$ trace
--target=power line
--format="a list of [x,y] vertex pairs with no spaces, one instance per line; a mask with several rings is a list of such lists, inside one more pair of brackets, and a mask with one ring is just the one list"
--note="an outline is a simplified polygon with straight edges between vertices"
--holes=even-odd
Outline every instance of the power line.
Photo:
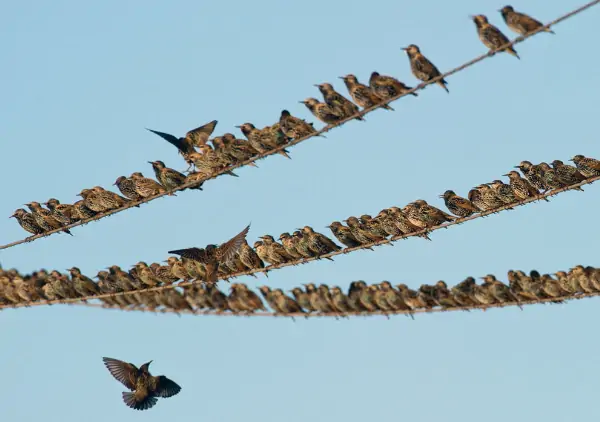
[[[406,238],[418,236],[480,218],[503,211],[527,204],[590,184],[600,180],[600,175],[569,186],[544,193],[537,196],[490,210],[462,218],[458,218],[451,222],[431,227],[410,233],[393,237],[379,241],[361,245],[356,247],[343,249],[316,257],[302,259],[251,270],[229,274],[219,277],[220,280],[226,280],[252,274],[263,273],[282,268],[302,264],[320,259],[333,257],[364,249],[387,244]],[[53,300],[43,300],[39,301],[0,306],[0,310],[4,308],[11,308],[74,303],[90,300],[136,294],[136,293],[155,292],[202,283],[202,281],[189,281],[176,284],[114,293],[109,293],[98,295],[76,298]]]
[[[228,167],[222,171],[214,174],[199,182],[186,183],[172,190],[146,198],[142,200],[129,203],[124,207],[105,212],[88,219],[82,220],[63,227],[0,246],[0,250],[7,249],[21,244],[26,243],[61,232],[66,229],[83,225],[126,210],[178,191],[188,188],[197,186],[201,183],[215,178],[223,174],[227,171],[231,171],[271,155],[275,154],[284,149],[325,133],[350,121],[359,116],[363,116],[396,100],[410,94],[438,81],[468,68],[496,54],[495,52],[489,52],[475,58],[427,82],[423,82],[410,90],[389,99],[377,105],[362,110],[334,124],[328,125],[310,135],[296,139],[284,145],[253,157],[247,160]],[[526,39],[540,32],[574,16],[598,4],[600,0],[594,0],[557,18],[527,35],[521,36],[498,48],[496,52],[503,50],[507,47],[522,42]]]

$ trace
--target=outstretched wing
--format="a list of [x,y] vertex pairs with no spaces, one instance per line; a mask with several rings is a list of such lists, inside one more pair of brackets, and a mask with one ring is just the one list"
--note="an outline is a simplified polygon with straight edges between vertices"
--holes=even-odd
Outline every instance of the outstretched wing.
[[220,245],[216,253],[217,259],[222,262],[226,262],[232,259],[235,255],[239,249],[244,243],[246,236],[249,231],[250,225],[249,225],[238,234],[226,242]]
[[185,154],[189,153],[194,152],[192,145],[184,140],[178,138],[170,134],[165,133],[146,128],[146,129],[155,134],[161,137],[165,140],[173,145],[178,148],[178,150]]
[[165,398],[171,397],[177,394],[181,391],[181,387],[176,383],[165,376],[157,376],[157,383],[156,388],[154,392],[155,395],[160,397]]
[[129,389],[132,391],[135,390],[135,382],[137,375],[138,369],[135,365],[115,359],[106,357],[103,357],[103,361],[105,365],[113,377],[119,381]]
[[210,136],[213,132],[218,122],[217,120],[214,120],[204,125],[194,129],[186,133],[186,138],[190,144],[199,147],[206,144]]
[[207,255],[205,249],[204,249],[194,247],[192,248],[168,251],[169,254],[175,254],[188,259],[194,260],[199,262],[206,263]]

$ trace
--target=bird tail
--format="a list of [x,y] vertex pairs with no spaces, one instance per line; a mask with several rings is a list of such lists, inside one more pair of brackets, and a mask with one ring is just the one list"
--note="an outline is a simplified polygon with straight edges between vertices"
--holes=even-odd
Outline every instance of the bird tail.
[[382,106],[383,108],[387,110],[394,111],[394,109],[390,106],[386,104]]
[[134,393],[130,392],[122,392],[123,400],[127,406],[133,409],[138,410],[145,410],[149,409],[154,406],[157,402],[157,398],[150,395],[140,400],[137,399]]
[[226,171],[224,174],[230,175],[234,177],[240,177],[231,171]]
[[64,229],[63,232],[64,232],[72,236],[74,235],[68,230],[70,229]]
[[447,85],[447,81],[444,79],[440,79],[442,80],[437,81],[437,84],[441,86],[448,94],[449,92],[449,91],[446,85]]
[[518,54],[514,48],[511,47],[506,50],[509,54],[510,54],[514,56],[518,59],[520,60],[520,58]]
[[555,34],[555,32],[549,28],[543,28],[545,29],[541,32],[547,32],[553,34]]
[[277,152],[280,154],[289,159],[291,159],[291,158],[288,154],[289,151],[288,151],[285,149],[282,150]]

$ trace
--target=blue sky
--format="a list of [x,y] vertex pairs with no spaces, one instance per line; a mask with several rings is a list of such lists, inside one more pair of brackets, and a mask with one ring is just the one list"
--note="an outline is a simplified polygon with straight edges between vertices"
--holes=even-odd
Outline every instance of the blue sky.
[[[468,421],[543,420],[590,419],[600,366],[594,354],[600,342],[593,334],[600,314],[594,299],[564,305],[427,315],[415,318],[290,321],[286,319],[200,317],[130,313],[62,306],[10,310],[0,313],[2,378],[0,393],[4,421],[88,421],[159,421],[189,418],[214,421],[382,420],[387,419]],[[415,86],[402,47],[414,42],[443,72],[486,51],[467,15],[482,13],[512,37],[496,10],[505,5],[494,1],[438,2],[435,11],[421,3],[337,1],[280,2],[107,1],[93,4],[62,0],[4,3],[0,8],[0,47],[3,52],[0,138],[4,181],[0,223],[2,245],[25,236],[9,215],[23,203],[53,197],[69,203],[84,186],[111,185],[118,176],[136,171],[153,174],[147,161],[159,159],[180,170],[186,166],[173,147],[143,128],[178,134],[218,118],[216,133],[235,132],[233,126],[249,121],[261,127],[277,120],[283,107],[304,118],[311,116],[298,101],[319,94],[312,84],[330,81],[344,93],[339,76],[352,72],[365,82],[374,69]],[[184,192],[73,230],[75,236],[57,235],[0,252],[1,265],[29,272],[42,267],[63,270],[75,264],[90,275],[107,266],[164,260],[168,250],[224,241],[251,222],[250,241],[266,233],[276,235],[307,224],[326,233],[329,222],[422,198],[439,206],[438,195],[451,188],[463,195],[473,186],[499,177],[521,161],[565,160],[576,154],[600,157],[597,138],[597,78],[596,29],[600,8],[594,8],[556,27],[556,35],[541,34],[515,47],[523,60],[500,54],[448,79],[450,94],[435,86],[393,104],[395,112],[380,111],[292,149],[292,161],[276,155],[260,162],[260,168],[238,169],[239,178],[225,177],[207,183],[203,192]],[[345,287],[353,280],[406,282],[410,287],[443,279],[452,285],[470,275],[496,274],[502,280],[509,268],[547,272],[598,263],[593,241],[599,234],[592,222],[600,203],[596,185],[552,199],[432,234],[433,243],[414,238],[386,247],[271,273],[268,284],[285,288],[312,281]],[[146,412],[130,411],[121,401],[122,386],[103,368],[102,355],[140,363],[154,358],[153,373],[167,375],[184,387],[181,393]],[[513,6],[546,22],[580,5],[582,0],[551,2],[534,0]],[[267,278],[240,280],[254,286]]]

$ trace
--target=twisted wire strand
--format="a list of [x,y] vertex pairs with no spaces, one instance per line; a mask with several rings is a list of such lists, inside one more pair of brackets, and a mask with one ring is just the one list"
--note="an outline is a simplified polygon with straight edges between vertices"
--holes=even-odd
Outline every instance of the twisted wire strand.
[[[486,216],[527,204],[590,184],[600,180],[600,175],[569,186],[544,193],[512,204],[508,204],[495,209],[472,215],[468,217],[458,218],[453,221],[406,234],[401,235],[351,248],[347,248],[343,249],[316,257],[306,258],[275,265],[270,265],[263,268],[259,268],[220,276],[218,280],[228,280],[242,276],[260,273],[264,273],[281,268],[303,264],[313,261],[347,254],[355,251],[362,250],[391,243],[403,239],[417,236],[453,226],[469,221],[486,217]],[[42,300],[33,302],[5,305],[1,305],[0,309],[36,306],[58,304],[67,304],[87,301],[97,299],[136,294],[136,293],[155,292],[203,283],[203,281],[188,281],[175,284],[136,290],[74,298],[53,300]]]
[[525,35],[520,36],[505,44],[494,51],[487,52],[437,77],[422,83],[411,89],[371,107],[362,110],[336,123],[327,125],[321,129],[304,137],[296,139],[274,149],[228,167],[200,181],[186,183],[176,188],[163,193],[148,197],[142,200],[129,202],[126,206],[99,214],[93,217],[70,224],[54,230],[49,231],[0,246],[0,250],[6,249],[58,233],[64,230],[87,224],[126,210],[136,206],[184,189],[197,186],[204,182],[218,177],[227,171],[231,171],[279,152],[287,148],[328,132],[337,127],[341,126],[357,117],[365,115],[403,97],[437,82],[447,77],[464,70],[492,56],[508,47],[521,42],[541,32],[598,4],[600,0],[594,0],[557,18],[543,26]]
[[230,312],[177,310],[166,308],[158,310],[147,307],[123,308],[117,306],[85,303],[76,304],[76,305],[96,308],[113,309],[131,312],[150,312],[158,314],[164,313],[214,316],[255,317],[274,317],[297,318],[328,318],[384,316],[389,318],[390,315],[407,315],[462,311],[480,310],[485,311],[491,308],[500,308],[541,304],[550,302],[578,300],[585,298],[600,296],[600,292],[594,292],[592,293],[581,293],[552,298],[542,298],[535,300],[521,300],[518,302],[507,302],[484,305],[475,305],[459,307],[422,309],[395,311],[353,312],[337,313],[291,313],[283,314],[272,312],[234,313]]

